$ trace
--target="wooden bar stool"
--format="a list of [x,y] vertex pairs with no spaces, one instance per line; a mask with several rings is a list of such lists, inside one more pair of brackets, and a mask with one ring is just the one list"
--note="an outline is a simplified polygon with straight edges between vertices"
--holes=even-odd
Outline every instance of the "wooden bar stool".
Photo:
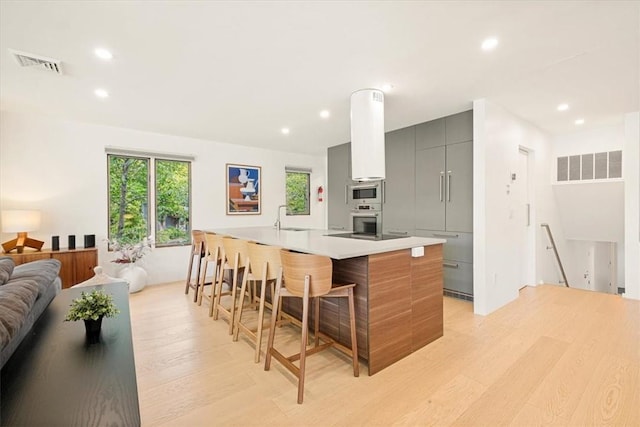
[[[242,284],[244,289],[248,275],[247,267],[248,257],[248,243],[246,240],[223,237],[222,242],[223,243],[224,255],[222,262],[226,259],[227,267],[220,268],[222,270],[231,268],[231,304],[227,307],[222,303],[223,289],[223,274],[219,274],[219,279],[216,288],[216,295],[215,295],[213,316],[214,320],[218,319],[220,312],[229,320],[229,335],[233,334],[234,325],[237,306],[237,294],[238,282],[241,271],[242,273]],[[241,305],[245,297],[241,294]]]
[[[185,294],[188,294],[190,288],[194,289],[194,302],[197,302],[200,284],[200,275],[202,259],[204,255],[205,245],[205,232],[200,230],[192,230],[192,242],[185,289]],[[197,264],[195,282],[192,282],[192,277],[194,258],[197,258]]]
[[[273,356],[298,378],[298,397],[297,401],[300,405],[303,400],[306,357],[333,346],[352,357],[354,376],[359,377],[359,367],[357,349],[355,315],[353,284],[332,287],[332,263],[330,258],[322,256],[296,253],[281,250],[282,267],[278,275],[273,305],[272,317],[266,353],[265,370],[270,370],[271,356]],[[286,357],[273,347],[276,328],[275,325],[282,297],[295,297],[302,298],[303,307],[302,316],[302,335],[299,353]],[[351,350],[319,332],[319,299],[328,297],[348,297],[351,340]],[[311,348],[307,348],[308,323],[309,311],[309,299],[316,297],[315,310],[314,344]],[[299,360],[299,367],[294,364],[295,360]],[[320,338],[326,342],[320,345]],[[282,286],[284,279],[284,289]]]
[[274,291],[274,285],[281,267],[280,254],[281,247],[270,246],[253,243],[248,243],[248,250],[249,260],[247,264],[248,270],[247,280],[243,280],[240,296],[246,293],[247,282],[255,283],[259,281],[261,284],[259,295],[255,292],[251,298],[257,299],[258,309],[257,328],[251,328],[242,322],[243,308],[244,307],[241,303],[236,318],[236,324],[234,330],[234,341],[238,340],[239,332],[241,331],[251,338],[255,344],[255,363],[260,362],[260,355],[263,327],[264,329],[264,313],[265,305],[269,305],[266,301],[266,286],[269,281],[271,284],[271,294],[273,299]]
[[200,283],[206,283],[207,272],[210,264],[212,264],[214,269],[211,281],[211,291],[208,296],[204,291],[204,286],[200,286],[200,294],[198,298],[198,305],[201,305],[203,300],[204,299],[209,301],[209,316],[213,316],[214,303],[216,292],[216,288],[219,278],[219,274],[223,273],[225,265],[222,261],[224,252],[222,245],[223,236],[207,232],[205,235],[205,254]]

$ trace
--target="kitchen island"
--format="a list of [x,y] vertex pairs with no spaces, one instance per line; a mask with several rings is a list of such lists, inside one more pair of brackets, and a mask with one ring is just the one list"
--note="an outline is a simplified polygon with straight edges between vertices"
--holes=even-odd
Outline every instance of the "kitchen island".
[[[359,356],[368,361],[369,376],[379,371],[435,340],[443,335],[442,245],[446,240],[429,238],[412,237],[375,241],[364,239],[352,239],[330,236],[341,232],[325,230],[277,229],[270,227],[248,227],[210,230],[212,232],[310,254],[323,255],[332,258],[334,282],[338,284],[356,283],[355,293],[356,324]],[[347,347],[351,346],[347,302],[337,298],[321,299],[320,322],[322,331]],[[282,309],[299,318],[303,308],[299,300],[286,298]],[[420,248],[424,250],[423,256],[419,254]],[[412,247],[417,253],[412,257]]]

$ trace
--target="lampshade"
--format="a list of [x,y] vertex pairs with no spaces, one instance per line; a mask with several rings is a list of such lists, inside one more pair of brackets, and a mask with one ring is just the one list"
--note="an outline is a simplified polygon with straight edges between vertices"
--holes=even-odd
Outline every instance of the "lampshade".
[[1,221],[2,231],[6,233],[14,232],[18,233],[23,232],[36,231],[40,228],[41,215],[40,211],[32,210],[3,210],[1,213]]
[[352,179],[358,181],[380,180],[385,178],[385,146],[384,123],[384,95],[382,91],[375,89],[362,89],[351,94],[351,145]]

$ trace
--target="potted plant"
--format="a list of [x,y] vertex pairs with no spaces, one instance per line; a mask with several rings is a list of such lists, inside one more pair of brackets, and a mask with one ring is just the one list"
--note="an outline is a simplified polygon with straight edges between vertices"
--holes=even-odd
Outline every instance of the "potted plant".
[[140,291],[145,287],[147,278],[147,272],[141,267],[135,264],[143,257],[152,250],[153,240],[151,237],[146,237],[136,243],[119,241],[115,239],[109,241],[109,248],[115,252],[116,256],[111,262],[128,266],[119,272],[118,277],[126,280],[129,284],[129,292],[132,293]]
[[84,320],[87,339],[90,343],[95,343],[99,341],[101,326],[103,317],[113,317],[121,311],[114,304],[112,295],[108,294],[99,289],[95,289],[89,293],[82,291],[80,297],[73,300],[70,306],[70,310],[64,320],[67,321],[73,321]]

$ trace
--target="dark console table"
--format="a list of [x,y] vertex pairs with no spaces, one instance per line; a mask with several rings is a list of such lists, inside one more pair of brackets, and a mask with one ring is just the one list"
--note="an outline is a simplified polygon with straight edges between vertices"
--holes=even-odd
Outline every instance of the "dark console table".
[[[134,358],[132,343],[127,286],[123,283],[112,284],[64,290],[53,300],[2,370],[0,403],[1,407],[0,425],[12,426],[140,426],[140,418]],[[86,344],[83,322],[63,322],[72,299],[78,297],[82,290],[89,291],[95,288],[101,288],[114,295],[114,301],[121,313],[116,317],[103,319],[100,343],[90,345]]]

